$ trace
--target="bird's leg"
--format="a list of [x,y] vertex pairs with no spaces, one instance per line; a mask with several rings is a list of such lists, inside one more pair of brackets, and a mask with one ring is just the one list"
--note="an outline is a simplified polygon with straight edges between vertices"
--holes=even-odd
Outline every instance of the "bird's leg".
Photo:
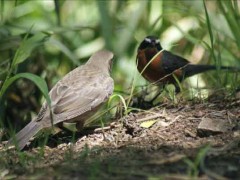
[[[149,104],[153,104],[153,103],[159,96],[163,91],[165,86],[166,85],[164,85],[160,87],[160,89],[156,95],[149,101],[148,102]],[[174,84],[175,88],[175,92],[177,95],[180,91],[180,88],[178,84]]]
[[155,95],[150,101],[147,101],[151,104],[153,104],[153,103],[159,96],[163,91],[165,87],[166,86],[162,84],[160,85],[159,86],[159,90]]
[[82,121],[78,121],[76,124],[76,128],[78,132],[82,130],[84,125],[84,122]]
[[174,84],[175,88],[175,92],[176,94],[180,93],[180,88],[178,84]]
[[147,101],[151,104],[153,104],[153,103],[159,96],[163,91],[163,88],[160,88],[160,89],[154,97],[149,101]]
[[148,101],[145,100],[146,94],[147,96],[147,92],[146,88],[143,88],[142,86],[142,88],[139,95],[133,97],[132,100],[131,107],[136,108],[145,109],[149,109],[150,107],[150,103],[149,105]]

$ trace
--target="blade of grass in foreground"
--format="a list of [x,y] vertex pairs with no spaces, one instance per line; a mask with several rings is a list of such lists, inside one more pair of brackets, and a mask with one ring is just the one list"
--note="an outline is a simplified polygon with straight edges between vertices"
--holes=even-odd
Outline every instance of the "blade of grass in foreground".
[[49,98],[48,92],[48,88],[46,83],[45,80],[38,76],[30,73],[20,73],[10,78],[5,81],[2,88],[0,92],[0,100],[2,100],[2,98],[8,88],[17,80],[21,78],[25,78],[30,80],[35,83],[42,93],[46,99],[47,102],[50,106],[51,102],[50,97]]
[[46,34],[40,33],[41,34],[37,34],[32,37],[31,37],[28,39],[29,34],[28,34],[25,36],[23,41],[15,54],[12,65],[10,66],[13,68],[17,65],[21,63],[27,59],[31,54],[33,50],[37,47],[41,45],[45,42],[48,37],[48,36],[44,35]]
[[203,2],[205,13],[207,24],[208,29],[210,38],[211,46],[211,52],[213,57],[216,63],[216,59],[213,48],[214,46],[214,39],[212,30],[210,20],[207,9],[205,2],[205,0],[203,0]]
[[228,23],[229,27],[230,28],[232,33],[235,38],[236,44],[237,42],[238,47],[240,47],[240,26],[236,24],[239,24],[239,12],[238,5],[233,3],[238,1],[234,1],[232,2],[231,0],[225,1],[220,0],[218,1],[218,5],[224,16]]

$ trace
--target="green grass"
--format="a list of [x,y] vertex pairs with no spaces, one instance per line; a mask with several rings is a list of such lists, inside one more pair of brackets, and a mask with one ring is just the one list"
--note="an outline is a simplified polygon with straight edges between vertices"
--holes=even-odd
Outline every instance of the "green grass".
[[189,177],[194,178],[192,179],[197,179],[199,176],[199,172],[204,169],[205,158],[210,148],[209,144],[208,146],[204,147],[201,149],[199,151],[194,160],[186,159],[185,158],[185,162],[188,166],[188,173]]

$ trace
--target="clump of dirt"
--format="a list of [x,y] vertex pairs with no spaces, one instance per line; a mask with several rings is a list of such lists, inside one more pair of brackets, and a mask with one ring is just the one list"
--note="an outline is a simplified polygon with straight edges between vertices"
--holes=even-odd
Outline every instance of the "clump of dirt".
[[[226,179],[224,178],[236,179],[240,177],[240,131],[239,127],[240,119],[240,113],[239,102],[234,104],[212,103],[208,103],[199,104],[189,103],[182,104],[177,106],[165,104],[149,110],[136,113],[132,113],[114,122],[107,127],[99,128],[88,134],[81,133],[74,144],[70,141],[58,145],[54,147],[34,148],[30,148],[23,152],[18,152],[12,149],[6,150],[1,150],[0,167],[1,172],[0,177],[24,179],[32,178],[39,179],[51,179],[55,178],[59,179],[68,179],[72,178],[83,179],[91,178],[96,179],[144,179],[148,178],[179,179],[185,179],[194,178],[205,179],[209,178],[218,179]],[[232,125],[231,128],[226,131],[200,136],[198,133],[198,126],[203,118],[207,118],[216,120],[221,119]]]

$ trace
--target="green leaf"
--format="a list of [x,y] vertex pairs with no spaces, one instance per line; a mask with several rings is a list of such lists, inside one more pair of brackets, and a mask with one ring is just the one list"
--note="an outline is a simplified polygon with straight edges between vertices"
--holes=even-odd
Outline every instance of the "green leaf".
[[207,24],[208,29],[211,43],[212,49],[213,47],[213,43],[214,39],[213,32],[211,26],[211,24],[208,12],[205,2],[205,0],[203,0],[203,2],[205,13]]
[[80,65],[80,64],[77,58],[70,50],[67,46],[66,46],[60,41],[56,39],[52,38],[50,38],[47,44],[52,45],[50,46],[55,46],[57,48],[62,52],[76,65]]
[[218,1],[218,5],[220,9],[224,16],[224,17],[227,21],[230,29],[231,29],[232,33],[235,38],[234,38],[239,48],[240,46],[240,36],[239,31],[240,29],[238,23],[239,25],[239,13],[238,6],[237,6],[235,1],[226,1],[220,0],[222,1]]
[[46,83],[44,79],[36,75],[29,73],[20,73],[10,78],[5,81],[0,92],[0,99],[2,99],[2,98],[9,86],[13,84],[13,82],[21,78],[25,78],[30,80],[36,84],[36,85],[40,90],[43,94],[46,99],[47,102],[50,106],[51,102],[50,97],[49,98],[48,92],[48,88]]
[[127,114],[128,107],[124,98],[122,98],[124,97],[118,94],[116,94],[112,95],[109,99],[108,104],[109,105],[112,100],[117,97],[120,99],[123,105],[125,110],[125,114]]
[[31,54],[33,50],[37,47],[41,45],[47,40],[48,36],[45,35],[47,34],[39,33],[27,39],[27,36],[28,38],[29,34],[26,35],[23,40],[20,46],[15,54],[12,65],[12,67],[13,69],[16,65],[21,63],[27,59]]
[[108,49],[111,49],[112,47],[112,25],[111,16],[109,12],[109,2],[107,1],[97,1],[97,3],[99,11],[100,16],[101,28],[103,36],[106,41],[106,45]]
[[143,14],[144,10],[148,3],[148,1],[139,1],[139,5],[138,3],[137,6],[136,6],[134,11],[133,11],[131,16],[129,16],[129,19],[127,23],[126,27],[124,27],[124,31],[118,34],[118,40],[116,44],[113,44],[117,46],[114,48],[117,54],[121,54],[125,52],[129,47],[129,45],[131,45],[132,40],[134,32],[135,32],[137,28],[139,23],[141,23],[141,18]]
[[212,25],[211,24],[210,19],[206,5],[205,0],[203,0],[203,2],[205,13],[207,25],[210,39],[211,45],[211,49],[210,53],[211,52],[213,57],[215,61],[216,64],[217,60],[217,59],[214,52],[214,37],[212,29]]
[[140,124],[140,127],[147,128],[149,128],[155,124],[158,120],[151,120],[143,122]]

